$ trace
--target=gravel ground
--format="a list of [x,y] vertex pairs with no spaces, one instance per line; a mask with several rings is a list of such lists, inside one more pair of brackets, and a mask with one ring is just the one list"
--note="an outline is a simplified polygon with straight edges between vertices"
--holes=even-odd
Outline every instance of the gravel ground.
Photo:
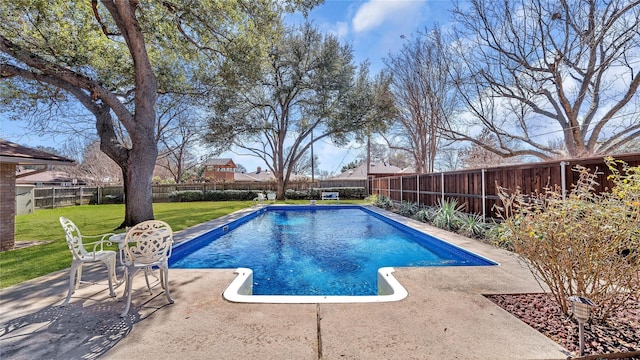
[[[498,295],[486,296],[492,301],[537,330],[567,349],[575,356],[579,356],[579,331],[577,321],[562,314],[559,307],[554,301],[550,294],[538,293],[534,294]],[[617,313],[605,323],[593,321],[585,324],[584,330],[585,338],[585,346],[584,355],[607,354],[617,354],[624,358],[640,359],[640,332],[640,303],[635,302],[629,311]],[[634,352],[634,356],[623,356]]]

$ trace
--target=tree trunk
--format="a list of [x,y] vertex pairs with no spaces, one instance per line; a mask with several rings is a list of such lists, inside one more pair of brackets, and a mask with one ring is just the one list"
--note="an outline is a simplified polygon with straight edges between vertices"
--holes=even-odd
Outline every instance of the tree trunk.
[[284,180],[284,175],[282,169],[279,169],[279,170],[276,175],[277,186],[276,197],[279,200],[284,200],[285,198],[285,190],[286,184]]
[[132,226],[143,221],[154,219],[152,203],[152,178],[157,150],[156,146],[147,146],[145,150],[141,145],[129,151],[129,160],[127,165],[123,167],[125,198],[125,216],[124,221],[120,227]]

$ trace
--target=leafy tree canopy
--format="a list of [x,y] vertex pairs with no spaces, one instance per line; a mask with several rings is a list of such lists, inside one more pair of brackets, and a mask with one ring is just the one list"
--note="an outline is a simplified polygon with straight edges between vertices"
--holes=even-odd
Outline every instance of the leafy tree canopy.
[[219,73],[221,86],[215,87],[206,139],[221,150],[235,146],[243,149],[265,161],[278,180],[278,196],[282,198],[289,176],[296,170],[296,165],[314,142],[329,138],[339,145],[348,142],[354,135],[362,139],[366,133],[382,127],[393,117],[394,109],[388,90],[389,80],[381,75],[371,80],[367,63],[357,67],[353,64],[351,47],[340,44],[336,36],[323,36],[311,25],[288,29],[271,39],[267,56],[262,59],[260,69],[239,59],[229,59]]
[[266,51],[266,39],[279,32],[282,11],[289,9],[305,9],[316,4],[315,0],[267,1],[164,1],[160,2],[114,1],[33,1],[19,0],[0,3],[0,98],[5,112],[22,117],[31,115],[32,124],[41,129],[54,128],[86,134],[87,119],[94,119],[102,150],[122,168],[127,202],[124,226],[154,217],[151,202],[151,176],[156,159],[159,134],[156,113],[157,97],[169,94],[205,95],[211,80],[209,69],[218,69],[227,58],[242,59],[246,63],[260,60]]

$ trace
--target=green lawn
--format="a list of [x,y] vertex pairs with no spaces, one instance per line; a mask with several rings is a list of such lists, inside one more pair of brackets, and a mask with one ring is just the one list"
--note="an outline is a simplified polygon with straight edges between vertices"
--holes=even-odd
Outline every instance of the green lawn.
[[[112,232],[122,232],[123,230],[114,231],[122,222],[124,215],[124,205],[120,204],[113,205],[91,205],[39,210],[32,214],[16,216],[16,241],[35,240],[54,240],[51,243],[0,253],[0,288],[4,288],[27,280],[69,267],[71,263],[71,254],[68,249],[63,231],[59,221],[59,216],[64,216],[72,220],[79,228],[83,235],[95,235]],[[162,203],[153,204],[156,219],[166,221],[176,231],[225,215],[237,210],[253,205],[252,201],[230,201],[224,202]]]
[[[120,204],[113,205],[90,205],[38,210],[32,214],[16,216],[16,241],[41,240],[52,240],[47,244],[34,246],[0,253],[0,289],[53,272],[70,267],[71,261],[71,254],[68,249],[63,231],[59,221],[59,216],[64,216],[73,221],[84,235],[95,235],[113,232],[122,232],[123,230],[114,231],[122,222],[124,215],[124,205]],[[220,217],[255,204],[250,201],[226,201],[220,202],[159,203],[153,204],[156,219],[166,221],[175,232],[206,221]],[[292,204],[308,204],[308,200],[282,202]],[[341,201],[341,203],[364,203],[364,201]]]

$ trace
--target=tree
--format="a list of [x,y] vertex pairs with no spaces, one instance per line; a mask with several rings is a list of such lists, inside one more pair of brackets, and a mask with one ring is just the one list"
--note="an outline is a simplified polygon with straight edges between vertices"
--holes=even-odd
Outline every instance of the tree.
[[[501,1],[471,0],[453,10],[458,24],[458,61],[462,66],[452,72],[459,96],[467,106],[466,123],[449,124],[448,135],[451,139],[468,141],[504,157],[527,155],[548,159],[557,156],[579,156],[614,153],[640,136],[639,98],[636,94],[640,81],[640,1],[606,0],[563,0],[558,2],[543,0]],[[497,146],[482,143],[472,135],[480,128],[488,129],[497,139]],[[564,141],[564,149],[549,145],[549,137],[558,136]]]
[[405,151],[391,149],[387,158],[387,161],[390,165],[398,167],[402,169],[409,168],[413,166],[413,160],[410,155],[410,154]]
[[0,74],[3,109],[19,116],[25,112],[38,113],[42,123],[63,117],[69,113],[88,115],[94,118],[101,149],[120,166],[123,174],[126,203],[123,227],[153,218],[151,180],[157,154],[156,101],[158,94],[203,92],[209,68],[216,68],[224,56],[243,57],[248,63],[262,54],[262,37],[277,31],[282,9],[306,9],[316,1],[260,2],[225,1],[213,10],[210,4],[202,2],[176,3],[101,0],[97,1],[61,1],[47,2],[19,1],[3,2],[0,9]]
[[236,170],[235,168],[234,172],[239,173],[246,173],[247,171],[246,167],[244,165],[240,164],[236,164]]
[[392,128],[392,133],[385,136],[390,148],[405,151],[412,155],[415,165],[415,171],[419,173],[433,172],[436,157],[441,145],[441,139],[440,130],[447,119],[452,116],[455,102],[455,93],[450,90],[449,73],[450,57],[445,47],[440,29],[436,27],[432,30],[428,30],[411,40],[407,40],[398,54],[392,55],[385,61],[387,71],[391,73],[393,78],[392,91],[399,113],[396,127]]
[[[295,164],[293,167],[292,174],[304,175],[305,174],[310,174],[312,169],[312,162],[310,153],[305,153]],[[321,163],[317,155],[314,154],[313,162],[313,166],[316,167]]]
[[287,29],[282,36],[273,38],[270,52],[259,69],[248,68],[241,62],[235,61],[224,66],[220,75],[227,85],[216,88],[206,139],[220,149],[236,146],[265,161],[277,180],[277,198],[283,199],[287,184],[298,163],[305,155],[313,143],[328,138],[339,144],[345,143],[359,129],[372,128],[388,118],[390,104],[384,101],[385,82],[369,79],[368,64],[363,64],[355,75],[355,67],[352,63],[352,49],[340,44],[336,37],[329,35],[324,37],[314,28],[307,24],[298,29]]
[[[459,150],[458,157],[463,166],[467,168],[480,168],[509,163],[509,160],[493,152],[486,150],[485,147],[479,146],[472,142],[468,147]],[[498,142],[496,136],[487,129],[483,129],[476,139],[486,146],[498,147]]]
[[52,147],[39,145],[37,146],[35,146],[34,149],[46,152],[51,154],[58,155],[62,155],[60,151],[57,149]]
[[182,183],[193,168],[199,164],[194,153],[193,148],[200,137],[200,121],[194,114],[194,109],[197,108],[190,97],[184,96],[165,97],[167,101],[159,101],[160,113],[158,117],[158,128],[160,151],[157,162],[157,165],[165,169],[171,176],[175,183]]
[[359,164],[366,163],[367,161],[372,162],[379,162],[388,160],[390,150],[388,146],[384,144],[376,142],[377,141],[371,142],[369,141],[365,149],[358,153],[357,162],[358,160]]
[[331,175],[329,171],[327,170],[317,170],[316,178],[319,180],[324,180],[328,179]]
[[[155,123],[155,103],[157,91],[157,81],[147,53],[145,40],[136,13],[139,9],[135,3],[103,1],[101,8],[96,1],[90,5],[61,2],[57,4],[38,3],[3,5],[0,41],[0,50],[3,54],[0,64],[0,78],[16,80],[8,85],[9,90],[20,91],[24,94],[36,94],[35,99],[47,101],[43,97],[51,97],[53,102],[60,99],[63,103],[70,94],[90,113],[95,117],[102,150],[118,163],[124,175],[124,183],[127,206],[123,226],[154,218],[151,203],[151,176],[157,152],[153,127]],[[123,82],[111,81],[112,77],[104,73],[107,66],[96,66],[91,69],[92,62],[115,63],[122,62],[131,67],[131,71],[122,71],[121,76],[129,78],[131,87],[135,92],[131,108],[120,100]],[[125,130],[132,146],[127,148],[114,127],[114,115]],[[115,70],[124,70],[116,65]]]
[[122,173],[118,165],[104,153],[100,149],[100,145],[99,141],[94,141],[85,148],[80,164],[72,168],[65,170],[76,177],[84,179],[88,185],[97,186],[102,186],[118,184],[122,184]]
[[342,166],[341,171],[341,173],[344,173],[349,170],[354,169],[355,169],[361,165],[365,160],[359,159],[361,160],[355,160],[351,162],[346,165]]

